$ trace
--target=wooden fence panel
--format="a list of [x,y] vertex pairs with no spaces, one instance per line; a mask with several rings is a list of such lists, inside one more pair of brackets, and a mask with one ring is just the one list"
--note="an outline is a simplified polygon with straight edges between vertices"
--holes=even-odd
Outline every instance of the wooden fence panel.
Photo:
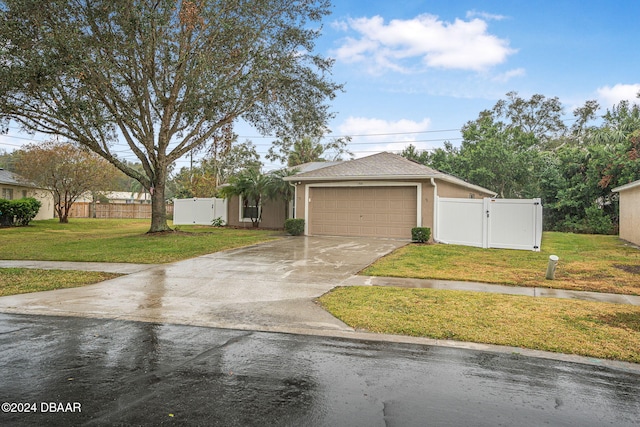
[[[99,203],[95,205],[95,218],[106,219],[150,219],[152,210],[151,204],[131,204]],[[91,203],[82,202],[78,202],[73,204],[69,213],[69,218],[89,218],[93,217]],[[173,205],[167,205],[167,215],[173,215]]]

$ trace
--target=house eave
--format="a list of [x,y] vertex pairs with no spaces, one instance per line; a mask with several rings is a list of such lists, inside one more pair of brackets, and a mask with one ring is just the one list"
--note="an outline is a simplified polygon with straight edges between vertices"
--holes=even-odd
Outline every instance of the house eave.
[[632,182],[625,185],[614,188],[610,191],[614,192],[618,192],[627,190],[640,186],[640,180],[639,180]]
[[410,181],[408,180],[419,181],[429,180],[432,178],[449,182],[478,192],[490,194],[494,197],[498,194],[497,193],[482,187],[472,184],[466,182],[456,178],[441,174],[429,174],[425,175],[387,175],[351,176],[340,176],[326,177],[316,176],[298,177],[294,175],[284,178],[285,181],[296,182],[304,182],[325,181],[329,182],[344,181]]

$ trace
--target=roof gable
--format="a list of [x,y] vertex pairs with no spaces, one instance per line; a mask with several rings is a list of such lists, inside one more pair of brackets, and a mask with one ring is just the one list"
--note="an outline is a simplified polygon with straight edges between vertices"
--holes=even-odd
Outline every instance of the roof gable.
[[320,169],[312,170],[283,178],[287,181],[330,181],[353,180],[396,180],[419,179],[439,179],[484,193],[496,195],[496,193],[485,188],[471,184],[463,180],[405,158],[399,155],[387,152],[382,152],[373,155],[325,167]]
[[434,177],[442,174],[442,173],[426,166],[417,163],[395,154],[386,152],[382,152],[373,155],[349,161],[342,162],[334,165],[301,173],[295,175],[295,180],[350,178],[387,178],[410,177]]

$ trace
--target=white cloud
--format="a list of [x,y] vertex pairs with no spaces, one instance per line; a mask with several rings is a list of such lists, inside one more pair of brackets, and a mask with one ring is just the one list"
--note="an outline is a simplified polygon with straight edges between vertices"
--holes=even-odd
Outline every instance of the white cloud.
[[[440,20],[437,16],[425,14],[409,20],[392,20],[387,23],[379,16],[350,19],[346,22],[347,27],[356,33],[358,37],[347,37],[339,48],[332,52],[337,59],[349,63],[365,63],[370,72],[381,72],[389,70],[404,72],[411,72],[415,66],[410,60],[419,59],[425,67],[482,71],[505,61],[507,57],[517,51],[509,47],[509,42],[487,33],[487,21],[476,18],[466,21],[457,18],[453,23]],[[344,26],[344,22],[335,26]]]
[[415,141],[426,138],[424,132],[428,131],[431,124],[431,119],[427,118],[417,121],[402,119],[395,121],[390,121],[382,119],[350,116],[338,128],[340,134],[352,136],[350,148],[358,158],[382,151],[400,152],[410,144],[419,149],[434,148],[427,143]]
[[607,108],[619,103],[623,100],[627,100],[633,103],[640,103],[640,100],[637,96],[640,91],[640,84],[617,84],[612,87],[606,86],[597,89],[597,93],[601,104]]
[[507,72],[496,75],[492,80],[503,83],[505,83],[511,80],[512,78],[517,77],[521,77],[526,75],[526,72],[524,68],[516,68],[518,69],[514,69],[507,71]]
[[507,18],[506,16],[502,15],[493,14],[485,12],[472,10],[472,11],[467,11],[466,16],[468,19],[476,17],[479,17],[485,20],[492,20],[499,21],[503,20]]

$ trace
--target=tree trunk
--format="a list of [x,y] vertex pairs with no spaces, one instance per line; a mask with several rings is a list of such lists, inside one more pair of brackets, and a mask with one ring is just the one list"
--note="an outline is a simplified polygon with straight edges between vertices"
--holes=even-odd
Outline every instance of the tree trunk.
[[156,170],[156,181],[154,186],[148,190],[151,192],[152,210],[151,226],[148,233],[162,232],[171,230],[167,223],[167,219],[165,197],[166,173],[166,168],[157,168],[163,170]]

